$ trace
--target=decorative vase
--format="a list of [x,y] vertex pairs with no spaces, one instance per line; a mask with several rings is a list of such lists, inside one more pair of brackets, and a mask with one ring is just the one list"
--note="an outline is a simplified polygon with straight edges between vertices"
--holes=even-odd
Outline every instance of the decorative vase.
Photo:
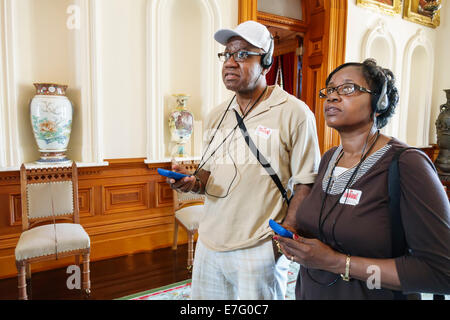
[[31,101],[30,106],[31,123],[35,139],[39,148],[40,158],[36,163],[43,164],[57,164],[70,162],[65,154],[69,142],[72,124],[73,108],[71,102],[65,95],[67,86],[63,85],[47,83],[34,83],[36,90],[36,94]]
[[439,153],[436,159],[435,164],[438,170],[444,173],[450,173],[450,88],[443,91],[445,91],[447,99],[446,103],[440,106],[440,113],[435,123],[437,131],[437,143],[439,147]]
[[193,130],[193,115],[188,109],[186,105],[188,100],[190,96],[185,94],[176,94],[172,95],[177,98],[177,105],[174,109],[169,116],[169,128],[171,135],[172,141],[176,143],[175,147],[171,150],[171,155],[175,157],[186,157],[185,145],[189,140],[192,134]]

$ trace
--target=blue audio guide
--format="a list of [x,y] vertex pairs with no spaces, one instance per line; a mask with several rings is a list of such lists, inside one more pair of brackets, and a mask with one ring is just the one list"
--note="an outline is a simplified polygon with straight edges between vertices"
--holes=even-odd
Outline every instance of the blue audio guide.
[[173,179],[178,180],[185,177],[188,177],[189,175],[184,174],[168,170],[159,168],[157,170],[158,174],[159,174],[166,177]]
[[291,238],[293,238],[293,233],[290,231],[286,229],[276,222],[274,220],[270,219],[269,222],[269,226],[278,234],[284,237]]

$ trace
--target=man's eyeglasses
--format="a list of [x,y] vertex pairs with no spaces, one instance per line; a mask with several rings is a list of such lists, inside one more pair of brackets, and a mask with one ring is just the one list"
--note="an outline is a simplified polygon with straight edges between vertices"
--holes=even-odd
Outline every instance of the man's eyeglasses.
[[363,92],[365,92],[371,94],[375,94],[370,90],[353,83],[346,83],[336,87],[332,87],[324,88],[319,91],[319,97],[322,98],[326,98],[334,92],[336,91],[338,95],[349,95],[353,93],[357,90]]
[[249,56],[260,56],[264,55],[264,53],[260,53],[240,50],[241,51],[232,52],[234,53],[226,52],[218,53],[218,58],[219,56],[220,61],[225,62],[232,56],[233,56],[235,62],[242,62],[246,60]]

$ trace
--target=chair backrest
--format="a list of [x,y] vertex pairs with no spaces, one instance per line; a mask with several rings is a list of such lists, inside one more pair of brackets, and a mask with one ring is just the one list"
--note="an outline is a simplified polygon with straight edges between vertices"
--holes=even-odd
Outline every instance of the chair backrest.
[[[205,199],[205,195],[179,192],[175,190],[173,192],[174,210],[176,211],[182,208],[187,206],[194,205],[203,204]],[[173,164],[176,164],[188,171],[189,173],[193,174],[199,165],[199,161],[190,160],[188,161],[182,161],[178,162],[172,161]]]
[[66,220],[70,220],[74,223],[79,223],[78,184],[77,168],[74,161],[71,166],[61,167],[33,167],[27,168],[23,163],[20,170],[21,182],[22,225],[22,230],[26,230],[38,224],[62,219]]

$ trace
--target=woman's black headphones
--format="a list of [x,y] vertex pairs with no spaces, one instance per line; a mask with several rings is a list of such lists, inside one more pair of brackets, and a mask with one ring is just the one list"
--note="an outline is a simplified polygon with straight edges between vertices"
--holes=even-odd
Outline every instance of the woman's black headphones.
[[263,69],[269,69],[273,62],[274,40],[272,36],[272,35],[270,35],[271,39],[270,42],[270,46],[268,52],[266,52],[263,56],[262,54],[261,63]]
[[389,99],[387,94],[387,90],[388,78],[383,73],[384,81],[383,86],[381,92],[375,94],[375,99],[373,99],[373,103],[372,108],[373,109],[375,113],[383,113],[388,109],[389,105]]

